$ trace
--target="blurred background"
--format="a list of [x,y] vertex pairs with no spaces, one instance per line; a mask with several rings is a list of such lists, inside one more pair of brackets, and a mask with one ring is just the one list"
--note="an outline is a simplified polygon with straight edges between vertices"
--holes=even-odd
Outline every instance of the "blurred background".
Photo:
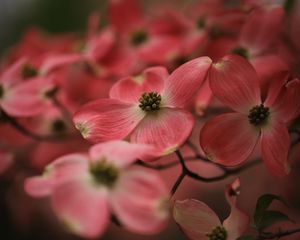
[[[99,11],[105,19],[107,4],[107,0],[0,0],[0,56],[4,56],[14,44],[18,42],[23,33],[30,27],[38,27],[49,33],[85,32],[88,15],[95,11]],[[75,240],[80,238],[66,232],[58,222],[51,209],[48,200],[33,199],[24,195],[20,189],[11,188],[10,183],[5,182],[5,179],[0,179],[0,240],[51,240],[58,239]],[[249,213],[253,212],[256,199],[262,194],[267,192],[284,195],[290,205],[290,210],[284,209],[290,213],[291,218],[297,219],[300,215],[300,201],[299,184],[300,178],[299,143],[294,154],[295,159],[292,174],[284,180],[275,179],[260,165],[251,169],[247,172],[239,175],[242,183],[242,193],[239,205]],[[208,204],[223,219],[229,215],[229,207],[226,203],[224,195],[224,186],[230,183],[236,178],[232,177],[218,183],[204,184],[186,179],[178,191],[176,199],[195,198],[200,199]],[[109,240],[145,240],[178,240],[186,239],[174,222],[170,220],[169,226],[161,234],[154,236],[142,236],[128,232],[112,224],[106,235],[100,239]],[[170,189],[180,171],[180,167],[175,167],[163,172],[166,181]],[[194,170],[204,174],[211,170],[209,165],[193,164]],[[188,4],[192,0],[172,0],[170,4]],[[20,182],[14,186],[21,188],[24,176],[20,176],[14,180]],[[143,1],[144,7],[148,4],[160,3],[160,0],[150,1]],[[294,238],[282,238],[283,240],[300,239],[299,235]],[[23,201],[17,201],[18,193],[20,198]],[[7,191],[11,194],[1,194]],[[9,202],[10,208],[6,207]]]

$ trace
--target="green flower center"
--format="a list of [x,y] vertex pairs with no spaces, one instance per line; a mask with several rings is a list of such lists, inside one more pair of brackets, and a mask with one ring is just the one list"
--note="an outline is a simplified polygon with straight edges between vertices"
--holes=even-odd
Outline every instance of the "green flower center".
[[198,18],[198,19],[196,23],[197,28],[199,29],[203,29],[205,26],[205,19],[202,17]]
[[211,232],[206,235],[209,239],[210,240],[226,240],[227,238],[227,233],[226,229],[222,226],[218,226],[213,229],[212,230]]
[[262,124],[265,123],[269,116],[270,115],[269,108],[264,106],[263,104],[262,104],[254,106],[252,109],[250,109],[248,117],[250,123],[253,125],[257,126]]
[[160,109],[161,97],[161,95],[156,92],[150,92],[148,93],[143,93],[139,100],[140,103],[139,106],[141,109],[147,112],[151,112],[156,111]]
[[133,46],[138,46],[145,42],[148,38],[148,36],[147,32],[143,31],[144,30],[141,30],[133,32],[131,38],[131,42]]
[[230,51],[234,54],[240,55],[241,56],[247,59],[249,59],[249,55],[247,49],[246,49],[242,47],[238,47],[233,49]]
[[90,165],[90,169],[89,170],[97,184],[102,185],[109,187],[113,187],[119,176],[119,170],[114,166],[110,164],[104,159],[105,160],[98,161]]
[[32,66],[28,64],[25,64],[22,69],[22,75],[24,79],[25,79],[37,76],[38,74],[38,70]]
[[52,131],[56,133],[60,133],[66,130],[66,126],[65,122],[61,119],[56,119],[52,124]]

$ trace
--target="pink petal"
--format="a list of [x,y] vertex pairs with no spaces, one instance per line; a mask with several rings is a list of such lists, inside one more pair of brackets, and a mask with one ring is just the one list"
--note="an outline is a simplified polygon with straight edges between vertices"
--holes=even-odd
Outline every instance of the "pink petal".
[[162,95],[166,100],[166,105],[174,107],[181,107],[185,105],[190,101],[200,88],[204,81],[211,65],[212,61],[209,57],[201,57],[192,60],[182,65],[178,68],[171,74],[166,82],[164,91]]
[[142,16],[139,5],[137,0],[110,0],[109,3],[109,18],[110,22],[118,31],[123,32],[127,32],[133,29],[138,27],[142,21]]
[[288,163],[288,154],[290,143],[290,138],[286,126],[278,122],[274,122],[270,127],[262,129],[261,144],[262,158],[266,166],[272,174],[281,177],[286,176],[290,171],[290,167]]
[[48,73],[60,67],[63,67],[83,60],[82,56],[79,54],[62,54],[60,55],[55,55],[47,57],[45,61],[43,63],[40,70],[43,75],[50,74]]
[[174,207],[173,212],[173,216],[175,220],[180,226],[189,239],[194,240],[206,240],[209,238],[205,235],[209,233],[217,226],[221,226],[221,223],[218,217],[211,208],[210,208],[204,203],[194,199],[187,199],[182,201],[176,201]]
[[234,166],[240,164],[248,158],[252,152],[258,140],[259,135],[260,131],[251,125],[248,120],[247,116],[237,113],[226,113],[213,118],[206,123],[202,129],[200,135],[200,143],[202,148],[207,155],[210,160],[221,164],[227,166]]
[[53,208],[59,219],[64,223],[68,230],[83,237],[94,238],[99,236],[104,233],[109,222],[109,213],[106,193],[103,189],[99,189],[87,184],[92,184],[82,179],[77,179],[79,180],[66,183],[60,186],[53,192],[52,201]]
[[121,101],[129,102],[133,103],[137,103],[142,94],[146,92],[156,92],[160,93],[164,87],[164,83],[168,76],[167,70],[163,67],[151,67],[144,70],[142,74],[135,77],[127,77],[122,79],[112,86],[110,93],[110,98],[118,99]]
[[21,83],[14,87],[9,89],[4,89],[4,96],[0,103],[3,109],[9,114],[13,116],[22,117],[26,117],[36,115],[44,111],[48,104],[48,99],[45,95],[46,92],[54,88],[53,82],[49,79],[45,78],[37,78]]
[[24,188],[26,193],[33,197],[38,198],[45,197],[51,195],[53,189],[54,183],[51,178],[50,178],[47,176],[39,176],[35,177],[27,178],[24,183]]
[[200,116],[204,115],[206,109],[209,105],[213,97],[213,95],[209,85],[209,81],[207,79],[203,84],[203,85],[197,95],[195,103],[195,107],[196,113]]
[[118,184],[111,194],[111,202],[113,210],[117,217],[125,227],[131,231],[144,234],[150,234],[157,233],[165,227],[169,216],[169,210],[167,202],[168,196],[168,191],[163,181],[155,171],[149,169],[137,168],[133,168],[122,175],[118,182]]
[[[263,55],[265,56],[258,57],[251,59],[251,62],[255,69],[259,77],[259,81],[260,85],[262,99],[265,100],[268,94],[268,98],[270,98],[269,90],[270,92],[270,90],[274,92],[275,97],[277,97],[276,88],[280,87],[278,83],[275,84],[273,83],[278,81],[274,79],[282,78],[283,82],[284,81],[284,77],[289,73],[289,67],[278,56],[274,55]],[[265,101],[269,103],[270,105],[273,100],[269,99]],[[275,87],[275,89],[271,89]],[[281,86],[283,83],[282,81]]]
[[142,45],[139,51],[140,56],[145,62],[153,64],[165,64],[169,62],[179,54],[178,51],[179,48],[181,43],[179,38],[175,37],[167,36],[152,36],[154,37],[150,37],[149,41]]
[[253,14],[247,19],[246,23],[243,28],[240,37],[240,42],[242,46],[251,49],[252,54],[258,54],[267,49],[270,45],[275,39],[279,33],[283,22],[284,14],[284,9],[280,6],[271,7],[263,9],[259,9],[253,12]]
[[131,136],[131,142],[138,143],[152,144],[162,155],[168,154],[174,151],[180,146],[184,143],[189,136],[192,130],[194,124],[194,120],[192,114],[184,110],[179,109],[161,108],[157,113],[149,114],[146,116],[132,133]]
[[94,35],[93,38],[90,39],[87,44],[87,48],[85,51],[86,57],[91,60],[94,61],[100,60],[102,58],[111,50],[115,42],[115,35],[112,29],[108,28],[101,31],[98,35]]
[[153,151],[153,147],[149,145],[128,143],[124,141],[111,141],[95,145],[90,149],[89,154],[90,152],[91,161],[98,161],[104,158],[108,161],[119,167],[125,167],[129,165],[139,159],[149,156]]
[[223,224],[226,229],[228,234],[227,238],[230,239],[236,239],[243,234],[248,227],[250,222],[250,219],[248,215],[243,212],[237,207],[236,203],[236,199],[239,194],[240,190],[240,183],[239,179],[236,179],[231,185],[227,186],[225,193],[227,201],[230,205],[231,209],[230,215],[228,217],[223,223]]
[[145,115],[145,113],[136,105],[125,103],[115,99],[100,99],[87,104],[82,107],[74,116],[73,120],[77,129],[80,131],[83,137],[93,142],[98,142],[112,140],[124,139],[138,124],[142,120]]
[[293,79],[283,86],[280,93],[278,97],[271,108],[271,114],[275,117],[279,119],[284,122],[288,122],[296,118],[299,113],[300,107],[300,83],[299,79]]
[[236,111],[248,114],[249,110],[254,106],[261,103],[259,86],[258,77],[254,69],[250,63],[242,57],[235,55],[228,55],[218,62],[219,63],[214,64],[210,72],[210,77],[209,75],[211,89],[215,96],[226,105],[230,107]]
[[88,159],[86,155],[82,154],[68,154],[57,159],[47,166],[44,171],[43,175],[26,179],[24,186],[25,190],[30,196],[35,197],[44,197],[50,195],[55,187],[56,186],[77,178],[86,174],[88,167]]
[[27,61],[25,58],[22,58],[20,59],[6,69],[1,76],[0,81],[2,83],[6,86],[12,85],[17,83],[23,78],[22,73],[22,69],[24,65],[25,65]]

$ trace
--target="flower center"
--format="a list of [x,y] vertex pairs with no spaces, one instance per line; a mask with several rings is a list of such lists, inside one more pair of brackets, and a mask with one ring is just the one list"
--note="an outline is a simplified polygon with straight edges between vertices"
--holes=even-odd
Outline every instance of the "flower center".
[[131,37],[131,42],[133,46],[138,46],[145,42],[148,38],[148,36],[147,32],[146,32],[142,30],[140,30],[133,32],[133,33]]
[[156,92],[150,92],[148,93],[143,93],[139,100],[140,104],[139,105],[140,108],[145,111],[148,112],[156,111],[160,109],[161,97],[161,95]]
[[38,70],[32,66],[28,64],[25,64],[22,69],[22,75],[24,79],[25,79],[37,76],[38,74]]
[[218,226],[214,228],[211,232],[206,235],[209,239],[210,240],[226,240],[227,238],[227,233],[226,229],[222,226]]
[[249,57],[247,49],[246,49],[242,47],[238,47],[233,49],[230,51],[234,54],[240,55],[241,56],[247,59],[249,59]]
[[269,108],[264,106],[263,104],[262,104],[254,106],[252,109],[250,109],[248,117],[250,123],[256,126],[263,124],[267,120],[269,115],[270,115]]
[[66,127],[66,125],[64,121],[60,119],[56,119],[52,124],[52,131],[56,133],[60,133],[64,131],[65,131]]
[[198,29],[203,29],[205,26],[205,19],[202,17],[201,17],[197,20],[196,25]]
[[89,170],[97,184],[102,185],[104,185],[108,187],[113,187],[113,186],[118,178],[119,176],[119,170],[114,166],[110,164],[104,159],[105,160],[98,161],[90,165],[90,169]]

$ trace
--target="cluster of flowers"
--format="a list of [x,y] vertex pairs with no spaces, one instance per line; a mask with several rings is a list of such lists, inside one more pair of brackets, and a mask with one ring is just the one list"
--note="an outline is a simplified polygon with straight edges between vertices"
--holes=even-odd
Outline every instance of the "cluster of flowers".
[[26,165],[37,171],[44,169],[42,176],[28,178],[25,182],[25,192],[34,197],[49,196],[55,213],[70,231],[85,237],[95,237],[103,234],[112,216],[121,226],[134,232],[146,234],[160,232],[165,226],[170,214],[170,207],[174,209],[174,218],[190,239],[236,239],[248,226],[249,218],[235,206],[240,182],[236,180],[226,191],[226,197],[233,211],[223,225],[213,211],[205,204],[196,200],[176,201],[173,205],[163,180],[156,171],[135,165],[136,160],[153,161],[175,152],[186,142],[194,128],[195,119],[201,121],[201,117],[212,104],[214,98],[218,99],[217,106],[225,106],[235,112],[217,115],[205,123],[200,133],[200,146],[208,159],[224,166],[236,166],[248,159],[259,142],[262,159],[271,174],[282,176],[289,174],[288,154],[290,146],[288,127],[300,114],[300,82],[295,76],[297,72],[296,39],[300,34],[295,24],[295,14],[290,10],[286,16],[282,4],[271,4],[266,1],[231,1],[215,0],[199,1],[185,13],[175,8],[155,9],[155,14],[144,16],[136,0],[109,0],[109,23],[99,29],[100,18],[96,13],[90,17],[85,38],[75,34],[48,36],[35,29],[28,30],[18,45],[13,48],[3,61],[0,76],[0,107],[1,111],[0,168],[2,172],[14,163],[11,159],[26,158]]

